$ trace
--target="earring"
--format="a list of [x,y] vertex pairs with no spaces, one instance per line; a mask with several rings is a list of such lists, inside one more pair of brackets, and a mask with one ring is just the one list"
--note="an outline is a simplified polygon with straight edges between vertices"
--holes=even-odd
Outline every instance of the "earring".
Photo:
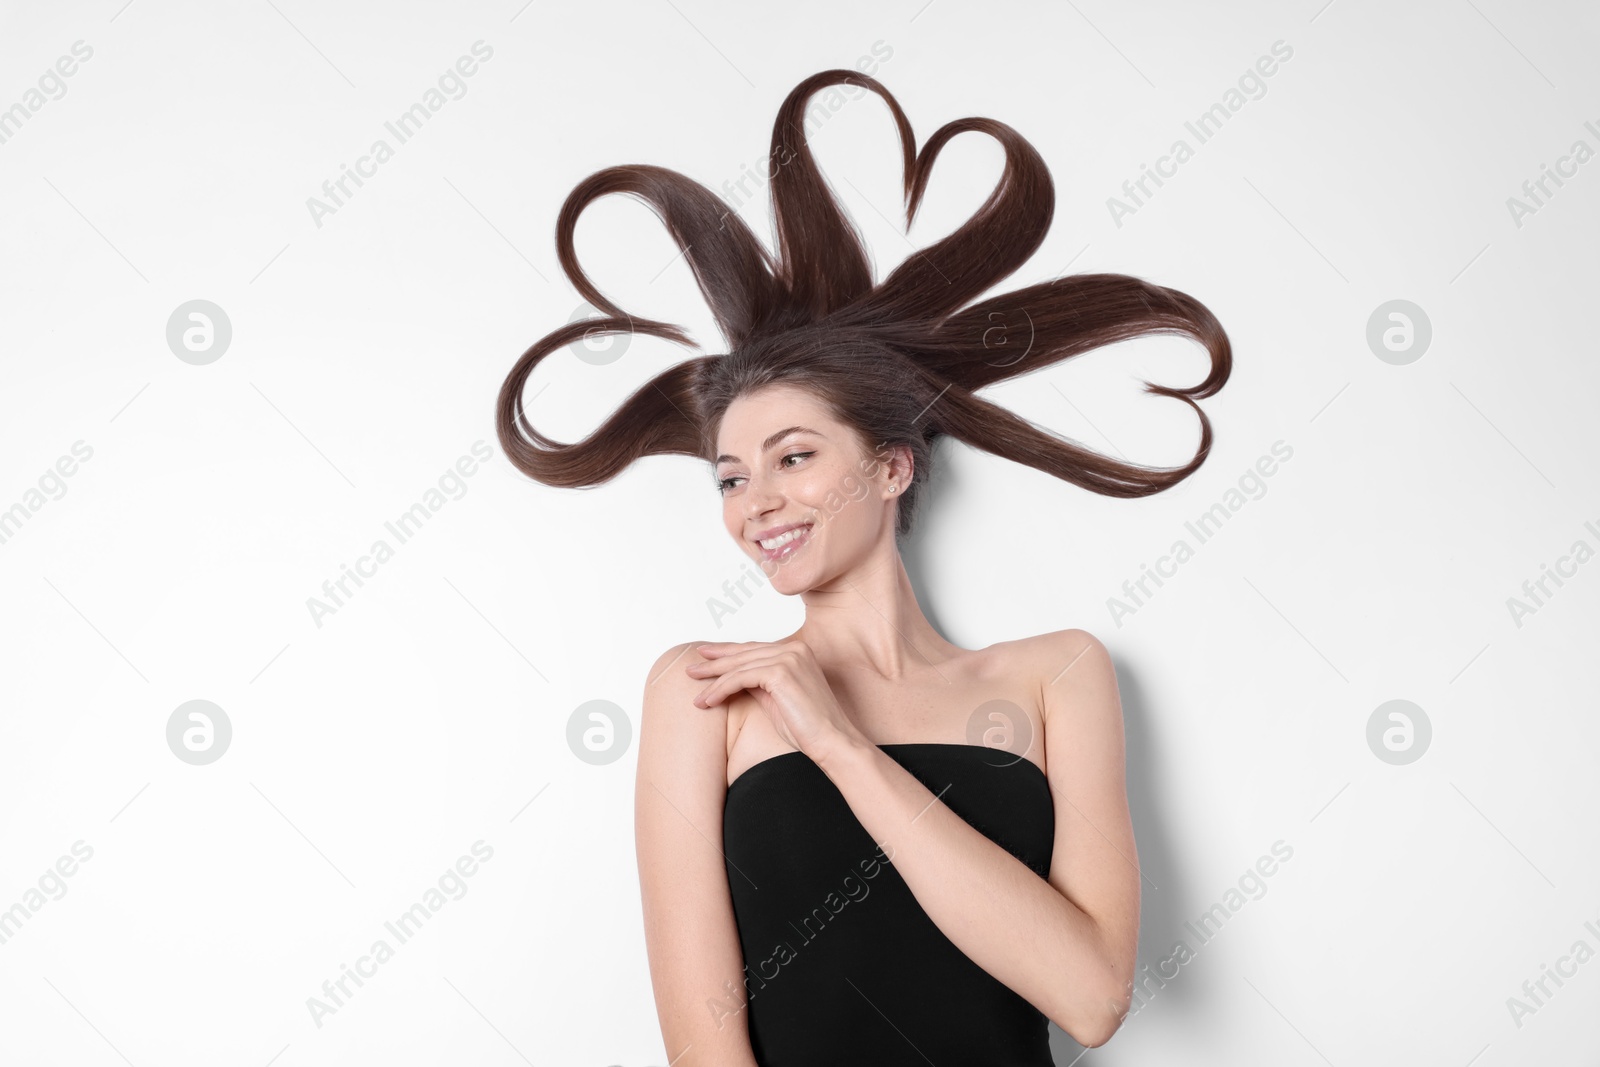
[[888,488],[890,493],[896,492],[898,487],[892,485]]

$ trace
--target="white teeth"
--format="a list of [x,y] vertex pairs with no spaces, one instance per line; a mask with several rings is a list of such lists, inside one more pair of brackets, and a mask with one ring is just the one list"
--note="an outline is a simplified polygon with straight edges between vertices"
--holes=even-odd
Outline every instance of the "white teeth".
[[810,528],[809,524],[788,531],[773,538],[757,542],[765,549],[772,551],[794,540],[808,532]]

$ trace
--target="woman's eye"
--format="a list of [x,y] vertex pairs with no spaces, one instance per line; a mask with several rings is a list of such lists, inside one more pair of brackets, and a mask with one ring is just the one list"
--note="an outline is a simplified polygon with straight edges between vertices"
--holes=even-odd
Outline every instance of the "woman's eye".
[[[730,476],[726,478],[716,480],[715,486],[719,494],[724,494],[732,487],[731,483],[742,480],[741,476]],[[803,459],[815,454],[813,451],[786,454],[780,461],[781,466],[789,467],[788,461],[794,459]]]

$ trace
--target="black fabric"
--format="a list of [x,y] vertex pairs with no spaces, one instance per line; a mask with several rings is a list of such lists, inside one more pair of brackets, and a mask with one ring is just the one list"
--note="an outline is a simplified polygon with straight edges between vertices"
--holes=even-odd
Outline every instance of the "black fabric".
[[[1046,1016],[963,954],[934,924],[852,811],[835,785],[809,757],[795,750],[760,761],[729,785],[723,818],[726,866],[743,955],[747,1021],[754,1054],[762,1067],[899,1067],[1051,1067]],[[1045,773],[1032,761],[987,747],[952,743],[904,743],[878,746],[969,824],[1046,878],[1054,840],[1054,807]],[[1029,931],[1016,930],[1017,951],[1027,950]]]

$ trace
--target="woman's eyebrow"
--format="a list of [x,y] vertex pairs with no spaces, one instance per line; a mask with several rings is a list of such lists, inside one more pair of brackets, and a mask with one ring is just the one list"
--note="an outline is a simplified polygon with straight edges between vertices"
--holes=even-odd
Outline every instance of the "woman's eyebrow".
[[[764,453],[771,449],[785,438],[794,433],[805,433],[826,439],[824,435],[803,426],[796,425],[776,432],[763,441],[760,452]],[[728,454],[722,454],[717,457],[715,463],[732,462],[739,462],[738,457]]]

